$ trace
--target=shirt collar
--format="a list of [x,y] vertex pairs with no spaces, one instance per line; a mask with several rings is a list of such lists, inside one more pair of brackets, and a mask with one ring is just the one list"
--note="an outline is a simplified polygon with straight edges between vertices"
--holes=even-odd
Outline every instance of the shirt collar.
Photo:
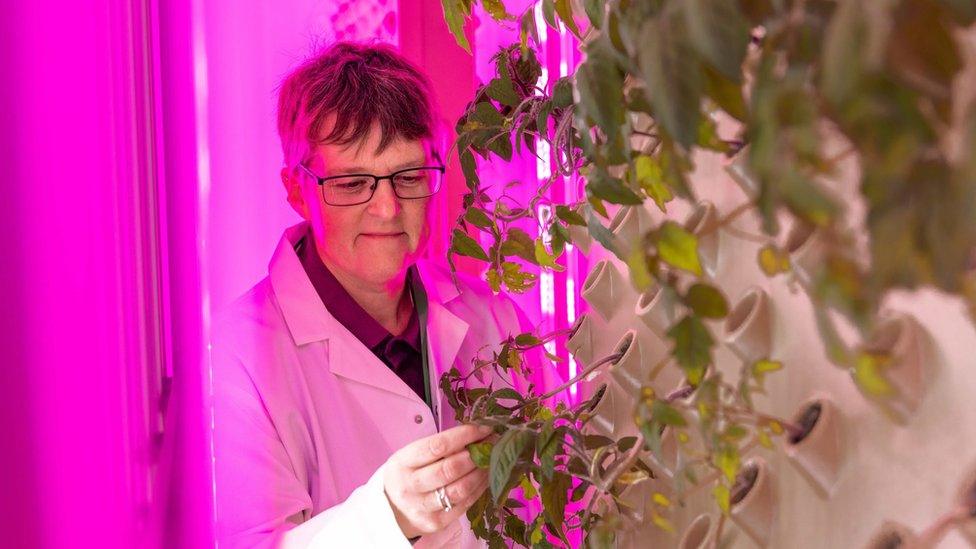
[[[343,325],[368,348],[374,349],[393,335],[380,324],[359,305],[325,265],[317,252],[310,228],[296,245],[296,252],[316,292],[331,315]],[[403,333],[395,338],[403,340],[416,350],[419,350],[419,324],[416,309],[413,308],[408,324]],[[411,278],[414,274],[415,267],[411,266],[408,272],[407,288],[409,292]]]

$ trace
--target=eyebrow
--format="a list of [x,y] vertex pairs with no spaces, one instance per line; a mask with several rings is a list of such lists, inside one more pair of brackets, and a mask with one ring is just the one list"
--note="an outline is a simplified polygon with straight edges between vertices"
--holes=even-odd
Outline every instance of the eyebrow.
[[[334,170],[329,170],[331,175],[365,174],[370,173],[369,169],[358,166],[353,166],[351,167],[345,167]],[[394,172],[411,167],[417,167],[426,166],[426,158],[410,161],[400,164],[393,169]]]

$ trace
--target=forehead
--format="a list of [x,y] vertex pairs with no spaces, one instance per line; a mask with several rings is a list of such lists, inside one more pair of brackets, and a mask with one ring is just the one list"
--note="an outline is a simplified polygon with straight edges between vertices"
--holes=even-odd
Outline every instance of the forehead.
[[[379,125],[374,123],[366,137],[348,144],[320,143],[311,147],[308,165],[320,168],[333,174],[339,172],[349,173],[354,171],[379,172],[391,171],[426,161],[429,157],[429,148],[426,142],[418,139],[412,140],[401,138],[395,138],[382,151],[378,150],[382,135]],[[329,124],[325,124],[321,135],[327,135],[330,130]]]

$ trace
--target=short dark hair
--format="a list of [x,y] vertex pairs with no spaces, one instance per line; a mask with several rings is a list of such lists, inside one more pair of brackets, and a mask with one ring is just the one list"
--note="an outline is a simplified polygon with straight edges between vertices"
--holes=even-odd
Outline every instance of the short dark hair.
[[[438,137],[434,113],[431,84],[425,75],[391,46],[380,43],[370,44],[342,41],[333,44],[305,61],[283,78],[278,97],[277,126],[286,165],[292,167],[300,163],[313,147],[324,142],[344,145],[364,143],[373,125],[378,123],[382,134],[377,154],[382,152],[397,138],[409,140],[433,140]],[[320,136],[323,123],[334,114],[334,126],[327,136]]]

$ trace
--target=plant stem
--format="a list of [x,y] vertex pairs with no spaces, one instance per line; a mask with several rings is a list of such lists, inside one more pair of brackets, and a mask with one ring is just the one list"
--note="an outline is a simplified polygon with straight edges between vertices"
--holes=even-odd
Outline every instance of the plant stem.
[[642,433],[638,435],[637,440],[634,445],[623,458],[620,459],[606,478],[600,479],[600,489],[604,491],[608,490],[622,473],[630,469],[636,459],[639,452],[643,449],[644,437]]
[[623,353],[614,353],[599,360],[588,366],[574,377],[552,390],[540,396],[527,400],[515,409],[519,409],[529,404],[540,401],[555,395],[577,382],[601,366],[605,364],[619,360],[623,355]]

